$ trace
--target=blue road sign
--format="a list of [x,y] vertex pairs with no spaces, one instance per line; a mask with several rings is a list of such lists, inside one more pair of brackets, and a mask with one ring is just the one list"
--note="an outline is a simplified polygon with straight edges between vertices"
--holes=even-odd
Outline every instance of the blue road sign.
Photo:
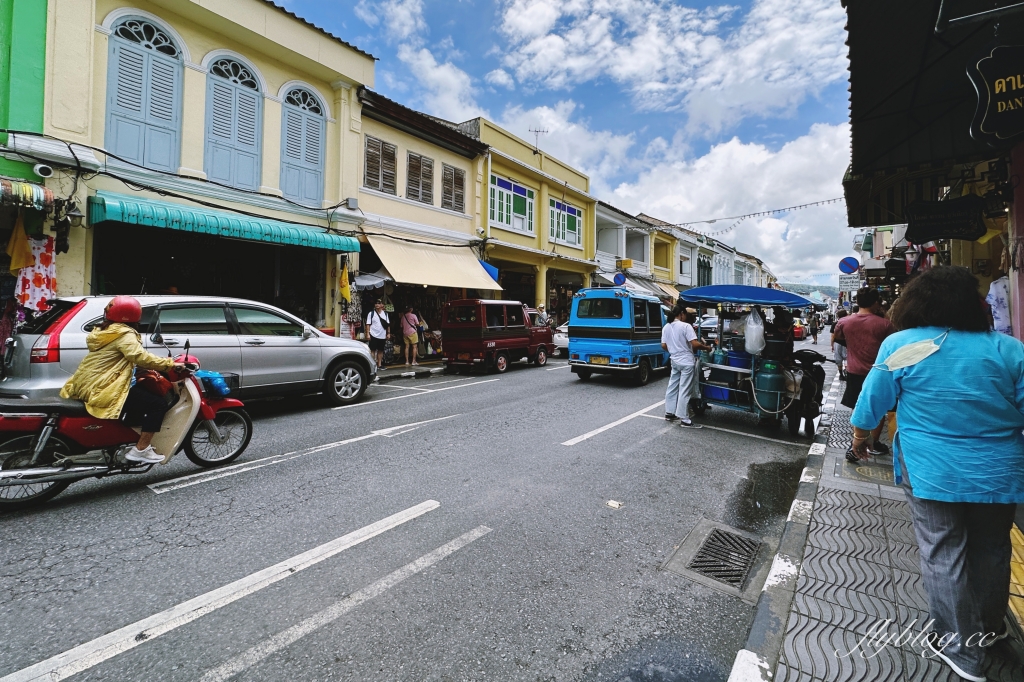
[[613,281],[616,286],[623,286],[626,282],[626,277],[623,273],[618,273],[614,276]]
[[859,261],[853,257],[847,257],[840,261],[839,268],[842,273],[851,274],[858,272],[860,265]]

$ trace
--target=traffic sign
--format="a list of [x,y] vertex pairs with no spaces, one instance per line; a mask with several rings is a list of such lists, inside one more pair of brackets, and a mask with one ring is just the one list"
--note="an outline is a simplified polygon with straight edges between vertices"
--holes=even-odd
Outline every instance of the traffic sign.
[[623,286],[626,282],[626,276],[622,273],[618,273],[614,276],[613,281],[616,286]]
[[853,257],[848,257],[841,260],[839,264],[839,268],[842,273],[851,274],[858,272],[860,265],[859,261]]
[[839,283],[838,287],[840,291],[846,291],[853,292],[859,290],[861,287],[861,279],[859,274],[848,274],[838,276]]

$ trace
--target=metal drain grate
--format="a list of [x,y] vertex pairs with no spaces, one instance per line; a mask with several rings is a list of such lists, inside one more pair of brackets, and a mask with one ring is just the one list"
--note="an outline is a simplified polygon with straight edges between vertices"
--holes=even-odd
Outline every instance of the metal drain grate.
[[737,588],[741,587],[752,567],[760,545],[758,541],[715,528],[703,542],[697,552],[687,566],[690,570]]

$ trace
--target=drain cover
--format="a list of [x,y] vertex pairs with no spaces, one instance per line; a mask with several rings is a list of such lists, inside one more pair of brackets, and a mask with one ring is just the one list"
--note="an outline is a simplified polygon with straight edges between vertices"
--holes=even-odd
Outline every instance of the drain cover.
[[761,542],[733,533],[716,528],[711,531],[686,567],[695,572],[737,588],[741,587],[752,567]]

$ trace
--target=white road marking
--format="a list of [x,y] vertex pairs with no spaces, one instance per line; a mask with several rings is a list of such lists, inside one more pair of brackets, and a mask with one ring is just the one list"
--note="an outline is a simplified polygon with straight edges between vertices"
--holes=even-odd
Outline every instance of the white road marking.
[[590,438],[631,420],[640,416],[652,409],[665,404],[665,399],[599,428],[577,437],[561,443],[565,446],[573,446]]
[[331,443],[324,444],[297,451],[262,458],[224,467],[147,485],[157,495],[257,469],[290,461],[301,457],[376,437],[393,437],[415,429],[422,425],[454,418],[461,415],[456,414],[448,416],[376,430],[369,434]]
[[433,565],[493,530],[485,526],[481,526],[449,542],[367,586],[347,596],[324,610],[289,628],[280,632],[236,657],[209,671],[201,678],[200,682],[223,682],[250,668],[275,653],[289,646],[300,639],[331,623],[360,605],[371,600],[407,579]]
[[662,416],[647,414],[643,414],[638,416],[645,417],[660,420],[664,420],[664,417]]
[[381,402],[391,401],[424,395],[429,393],[449,390],[499,381],[499,378],[491,379],[437,389],[426,389],[418,393],[413,393],[370,401],[366,401],[349,405],[340,406],[332,408],[334,410],[340,410],[375,405]]
[[179,604],[159,613],[124,627],[38,663],[1,678],[0,682],[26,682],[37,681],[56,682],[86,670],[100,663],[260,590],[291,575],[323,561],[341,552],[439,507],[439,501],[428,500],[417,505],[214,590]]
[[703,424],[704,428],[744,436],[751,438],[769,441],[781,444],[793,446],[804,447],[805,443],[794,442],[777,439],[720,427]]
[[553,367],[547,368],[546,367],[546,371],[551,371],[555,370],[568,368],[570,366],[567,364],[563,365]]
[[389,388],[393,390],[397,390],[402,389],[406,390],[427,391],[433,390],[430,387],[459,382],[468,380],[464,378],[454,379],[446,381],[426,383],[421,387],[398,385],[392,386],[388,385],[378,387],[381,388]]

